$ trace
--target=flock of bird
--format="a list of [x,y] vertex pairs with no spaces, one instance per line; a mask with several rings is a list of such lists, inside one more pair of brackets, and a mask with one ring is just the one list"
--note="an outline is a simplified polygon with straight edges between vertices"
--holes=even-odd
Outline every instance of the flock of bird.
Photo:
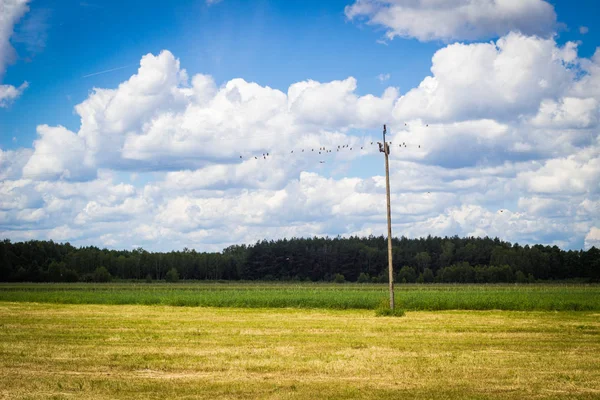
[[[345,144],[332,148],[328,148],[325,146],[318,147],[318,149],[314,148],[298,149],[292,149],[288,154],[292,154],[305,153],[322,155],[336,152],[351,151],[359,150],[364,150],[365,145],[361,146],[355,146],[351,148],[349,144]],[[246,158],[250,159],[254,158],[255,160],[264,159],[266,160],[272,154],[267,152],[260,155],[252,155]],[[397,145],[400,148],[406,148],[410,146],[403,142]],[[370,141],[370,145],[376,145],[382,146],[381,142]],[[386,142],[390,150],[394,147],[393,142]],[[244,158],[243,154],[238,157],[243,160]],[[326,162],[320,159],[319,163],[324,163]],[[410,126],[406,123],[404,123],[405,128],[406,127]],[[421,146],[419,143],[418,147],[420,150]],[[430,126],[427,123],[425,126],[426,127]]]
[[[363,150],[369,145],[358,145],[350,147],[350,144],[345,144],[332,148],[327,148],[325,145],[317,148],[312,147],[304,149],[293,149],[287,154],[296,154],[303,153],[307,154],[323,155],[331,153],[335,153],[349,151],[354,151]],[[239,159],[257,159],[255,160],[266,159],[273,155],[272,151],[258,155],[253,155],[249,156],[239,155]],[[405,141],[397,145],[400,148],[405,148],[409,147]],[[394,147],[393,142],[391,141],[386,143],[390,149]],[[370,141],[370,145],[375,145],[381,142]],[[320,159],[319,163],[324,163],[326,162]],[[417,148],[421,148],[420,143]],[[411,144],[410,147],[414,147]]]

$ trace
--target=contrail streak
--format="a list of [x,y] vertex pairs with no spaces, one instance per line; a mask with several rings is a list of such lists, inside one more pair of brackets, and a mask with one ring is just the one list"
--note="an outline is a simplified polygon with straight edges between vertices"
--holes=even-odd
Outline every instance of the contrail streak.
[[110,72],[122,69],[133,66],[133,64],[128,65],[115,68],[89,74],[82,76],[82,78],[85,78],[93,76]]

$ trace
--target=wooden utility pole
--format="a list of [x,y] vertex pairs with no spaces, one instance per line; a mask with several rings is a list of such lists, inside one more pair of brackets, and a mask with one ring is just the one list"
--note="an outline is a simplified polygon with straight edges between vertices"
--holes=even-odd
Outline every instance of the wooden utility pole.
[[390,184],[389,179],[389,162],[388,158],[390,151],[388,143],[386,141],[386,126],[384,123],[383,128],[383,145],[379,143],[380,152],[383,152],[385,157],[386,186],[387,212],[388,241],[388,261],[389,283],[390,309],[394,310],[395,306],[394,289],[393,264],[392,261],[392,241],[391,218]]

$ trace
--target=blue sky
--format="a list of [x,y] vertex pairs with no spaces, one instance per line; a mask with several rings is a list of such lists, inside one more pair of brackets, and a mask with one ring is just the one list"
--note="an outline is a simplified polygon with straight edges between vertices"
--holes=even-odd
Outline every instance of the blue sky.
[[[320,123],[291,129],[306,134],[341,134],[360,138],[369,133],[379,137],[381,121],[390,123],[394,134],[402,130],[404,121],[410,121],[407,134],[413,144],[444,143],[445,148],[396,160],[411,171],[397,177],[398,201],[424,189],[423,196],[439,191],[440,198],[427,200],[436,205],[426,212],[398,209],[417,225],[398,225],[399,231],[415,236],[426,234],[504,234],[507,230],[488,223],[464,227],[465,214],[482,213],[481,221],[490,219],[500,207],[512,208],[519,221],[504,239],[558,244],[576,249],[596,240],[598,192],[595,187],[567,194],[546,188],[532,189],[535,173],[529,163],[538,163],[538,172],[551,181],[550,169],[560,161],[594,165],[597,130],[587,113],[595,111],[595,93],[582,93],[580,78],[566,78],[571,73],[596,79],[585,63],[592,60],[600,41],[600,31],[594,26],[600,12],[593,0],[571,1],[526,0],[531,7],[502,18],[499,11],[468,22],[446,1],[455,31],[440,34],[434,26],[419,26],[401,18],[409,12],[421,13],[425,25],[432,10],[407,7],[408,1],[266,1],[180,1],[176,3],[141,1],[27,1],[28,10],[15,22],[8,40],[17,53],[13,62],[7,62],[0,84],[17,87],[26,81],[30,84],[18,97],[0,110],[0,148],[7,154],[30,149],[43,157],[45,153],[33,143],[40,138],[39,125],[53,128],[43,139],[55,138],[53,146],[84,141],[75,151],[90,152],[91,134],[79,129],[84,117],[73,108],[92,97],[94,88],[114,89],[137,73],[142,56],[167,50],[191,78],[198,73],[211,76],[217,88],[224,88],[237,78],[286,93],[291,85],[313,79],[323,84],[352,78],[357,84],[344,89],[351,97],[372,96],[383,99],[386,88],[399,90],[388,106],[378,105],[382,119],[353,119],[336,110],[325,113]],[[150,161],[97,160],[105,156],[91,155],[93,165],[74,181],[57,176],[52,185],[101,182],[113,188],[130,184],[132,193],[111,199],[95,198],[95,193],[70,199],[55,193],[51,196],[74,203],[82,209],[72,215],[52,215],[44,190],[35,188],[37,200],[15,208],[1,207],[9,215],[0,226],[0,233],[17,239],[31,237],[45,238],[59,228],[59,238],[85,244],[103,241],[109,246],[138,244],[100,217],[94,230],[82,232],[75,219],[91,204],[124,208],[128,197],[149,202],[154,214],[169,209],[173,202],[186,198],[188,209],[220,194],[203,188],[178,194],[177,199],[141,200],[155,186],[167,191],[167,180],[184,171],[209,173],[210,156],[176,168],[169,167],[181,154],[174,150]],[[530,89],[525,85],[516,87],[509,103],[487,104],[496,111],[476,111],[482,106],[464,101],[473,85],[448,85],[443,91],[445,97],[452,91],[465,103],[446,113],[434,108],[422,114],[415,106],[437,102],[416,89],[432,71],[432,57],[456,50],[455,42],[473,49],[479,44],[498,43],[519,31],[524,35],[511,42],[522,60],[528,56],[519,45],[531,37],[550,41],[555,50],[574,42],[577,60],[563,70],[540,75],[544,90],[533,99],[518,100]],[[244,194],[276,199],[277,191],[288,190],[287,196],[312,173],[326,186],[347,185],[346,178],[363,180],[353,186],[380,185],[381,161],[376,152],[323,165],[303,162],[285,169],[281,177],[241,183],[230,177],[215,178],[216,184],[240,202]],[[277,238],[287,234],[379,233],[382,221],[361,214],[360,208],[343,223],[321,222],[335,216],[345,198],[325,202],[327,216],[305,216],[262,231]],[[146,248],[177,247],[182,244],[202,245],[205,236],[221,236],[201,217],[183,233],[173,228],[173,240],[160,244],[149,234]],[[542,105],[577,97],[570,126],[554,118],[555,127],[543,122]],[[142,113],[123,136],[142,131],[144,124],[161,115],[184,113],[183,109],[156,103],[152,118]],[[230,224],[240,227],[239,241],[253,241],[265,226],[243,219]],[[570,148],[534,146],[545,140],[543,135],[577,137]],[[425,185],[404,186],[406,175],[419,176],[423,168],[437,187],[423,189]],[[8,172],[33,165],[36,157],[15,161],[3,166]],[[321,104],[318,96],[303,102],[306,112],[337,105]],[[415,136],[430,122],[444,139]],[[40,229],[17,216],[41,210]],[[546,213],[547,224],[534,229],[530,225],[541,216],[535,213]],[[128,215],[124,219],[140,226],[146,217]],[[47,164],[34,167],[42,175],[55,173]],[[507,155],[499,149],[517,143],[520,148]],[[586,218],[576,209],[584,203],[592,210]],[[485,132],[496,129],[508,133],[490,139]],[[483,171],[502,166],[506,169],[482,178]],[[113,132],[106,126],[95,133],[105,138]],[[464,35],[463,26],[474,26],[478,33]],[[531,107],[529,111],[510,119],[519,107]],[[468,193],[469,178],[482,180]],[[12,174],[4,179],[16,182],[24,177]],[[56,133],[57,126],[63,126],[71,133]],[[532,72],[517,70],[504,73],[518,75]],[[438,69],[451,68],[446,58]],[[564,206],[574,214],[556,213]],[[595,181],[594,173],[581,184]],[[368,201],[358,193],[355,202]],[[556,21],[549,17],[548,10],[554,10]],[[497,184],[492,194],[483,190]],[[533,127],[541,133],[523,133]],[[134,143],[149,143],[149,136]],[[146,157],[133,151],[135,160]],[[371,7],[369,12],[360,11],[365,4]],[[365,103],[347,113],[359,112]],[[229,242],[216,240],[216,247]],[[394,4],[399,7],[394,21]],[[544,32],[540,37],[527,32]],[[531,127],[522,122],[531,118]],[[414,88],[412,97],[404,96]],[[194,134],[208,135],[208,130]]]

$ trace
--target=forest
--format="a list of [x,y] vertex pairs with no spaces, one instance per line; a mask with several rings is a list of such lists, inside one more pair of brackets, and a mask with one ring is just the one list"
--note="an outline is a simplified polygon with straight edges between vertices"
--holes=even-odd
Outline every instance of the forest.
[[[185,248],[181,251],[151,252],[138,248],[130,251],[102,249],[93,246],[77,248],[68,243],[45,241],[10,242],[7,238],[0,243],[0,282],[59,282],[127,280],[230,280],[368,282],[387,282],[387,242],[385,236],[342,238],[297,238],[258,242],[252,245],[236,245],[228,247],[221,252],[207,253]],[[530,283],[540,281],[561,281],[600,282],[600,250],[594,247],[586,251],[563,250],[555,246],[513,244],[496,238],[483,238],[435,237],[412,239],[404,237],[393,239],[393,260],[396,282],[401,283],[513,283]]]

